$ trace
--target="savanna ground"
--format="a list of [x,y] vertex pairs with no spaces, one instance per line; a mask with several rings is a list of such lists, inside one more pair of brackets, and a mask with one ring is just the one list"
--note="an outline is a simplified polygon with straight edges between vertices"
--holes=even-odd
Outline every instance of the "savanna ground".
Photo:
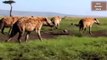
[[[77,24],[78,22],[81,18],[74,17],[70,18],[70,17],[68,18],[64,18],[62,21],[60,27],[59,25],[59,29],[53,30],[51,31],[50,29],[52,28],[48,27],[43,27],[41,32],[43,39],[42,43],[41,40],[40,42],[35,32],[32,32],[30,35],[30,40],[29,38],[28,42],[24,42],[24,36],[22,37],[22,41],[23,40],[21,44],[17,43],[16,40],[17,36],[16,36],[11,40],[13,41],[8,42],[4,42],[4,40],[8,39],[8,35],[4,35],[0,33],[0,60],[107,60],[107,18],[98,18],[101,23],[101,25],[98,25],[94,24],[94,26],[92,28],[92,36],[89,35],[88,32],[84,33],[85,34],[80,34],[77,27],[71,24]],[[64,33],[65,28],[68,32]],[[8,29],[6,29],[5,31],[6,33]]]

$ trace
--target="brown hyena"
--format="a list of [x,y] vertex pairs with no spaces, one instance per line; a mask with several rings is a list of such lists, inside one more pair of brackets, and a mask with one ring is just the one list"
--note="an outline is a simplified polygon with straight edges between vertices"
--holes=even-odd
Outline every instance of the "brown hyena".
[[10,33],[11,29],[13,25],[17,20],[21,18],[22,17],[16,16],[10,16],[12,17],[8,16],[3,17],[0,21],[0,25],[1,33],[4,34],[4,29],[7,28],[5,27],[10,28],[8,33]]
[[91,32],[91,28],[93,25],[95,23],[99,25],[100,23],[98,19],[94,18],[84,18],[80,20],[78,26],[79,26],[79,30],[80,32],[83,31],[83,32],[86,31],[86,28],[89,28],[89,34],[93,34]]
[[29,35],[32,31],[36,31],[40,40],[42,40],[42,38],[40,32],[41,29],[43,24],[46,23],[50,26],[52,27],[54,25],[50,22],[51,21],[44,17],[38,17],[24,18],[26,17],[22,18],[22,19],[17,21],[13,26],[12,31],[8,40],[7,41],[11,40],[13,36],[14,37],[19,31],[19,35],[17,40],[20,42],[21,42],[21,38],[24,32],[28,32],[27,33],[25,37],[26,42],[29,37]]
[[55,28],[57,29],[61,22],[62,18],[59,16],[54,16],[56,17],[52,17],[51,20],[54,25]]

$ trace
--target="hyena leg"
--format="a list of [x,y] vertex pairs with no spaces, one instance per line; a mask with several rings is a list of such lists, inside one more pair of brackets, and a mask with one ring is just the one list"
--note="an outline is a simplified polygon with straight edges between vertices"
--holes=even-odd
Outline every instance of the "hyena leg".
[[79,33],[81,31],[81,27],[79,27]]
[[79,32],[81,33],[83,29],[83,27],[79,27]]
[[89,34],[92,35],[91,31],[91,27],[89,27]]
[[8,33],[9,36],[11,31],[12,31],[12,27],[10,27]]
[[29,36],[31,32],[27,32],[27,33],[25,37],[25,38],[26,43],[29,38]]
[[11,32],[8,40],[6,40],[6,42],[11,40],[17,33],[19,31],[13,30]]
[[58,29],[58,24],[56,24],[55,29]]
[[1,33],[4,34],[4,23],[0,24],[1,25],[0,28],[1,29]]
[[1,32],[3,35],[4,33],[4,31],[5,27],[2,27]]
[[38,36],[41,41],[42,41],[42,36],[41,38],[40,30],[38,30],[37,33]]
[[19,32],[18,41],[20,44],[21,42],[21,38],[24,33],[23,32]]
[[86,28],[84,28],[83,33],[86,32]]

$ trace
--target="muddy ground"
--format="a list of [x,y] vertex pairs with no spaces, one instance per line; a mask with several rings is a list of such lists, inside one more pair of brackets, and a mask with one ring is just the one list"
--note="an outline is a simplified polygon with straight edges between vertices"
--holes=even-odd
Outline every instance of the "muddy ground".
[[[89,36],[88,32],[85,33],[81,35],[79,32],[76,32],[76,33],[72,31],[68,31],[67,29],[67,31],[62,30],[58,31],[57,32],[55,31],[50,31],[46,32],[48,31],[43,32],[42,30],[41,34],[43,39],[53,39],[54,37],[54,39],[59,36],[65,35],[73,37],[72,36],[82,37],[85,36],[98,37],[107,37],[107,31],[99,31],[91,32],[94,34],[90,35]],[[36,33],[37,32],[32,32],[30,35],[29,40],[32,40],[30,39],[34,40],[38,39],[38,37]],[[0,41],[4,41],[8,39],[8,37],[7,33],[4,34],[6,35],[4,35],[0,33]],[[15,35],[11,41],[17,41],[18,34],[16,36]],[[23,42],[25,38],[25,37],[25,33],[21,39]]]

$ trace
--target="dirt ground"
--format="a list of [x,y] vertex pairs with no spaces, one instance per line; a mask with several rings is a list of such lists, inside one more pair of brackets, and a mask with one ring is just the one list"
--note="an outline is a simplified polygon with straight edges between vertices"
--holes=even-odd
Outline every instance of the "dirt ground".
[[[55,31],[41,32],[42,38],[45,39],[53,39],[54,37],[54,39],[59,36],[66,35],[73,37],[71,36],[77,36],[77,38],[79,34],[80,36],[79,32],[77,33],[72,32],[74,31],[70,31],[66,30],[68,31],[61,30],[56,32]],[[91,32],[94,33],[90,36],[95,37],[107,37],[107,31],[95,31],[97,32]],[[30,35],[29,40],[32,40],[30,39],[34,40],[35,38],[35,40],[39,38],[38,37],[36,33],[37,32],[32,32]],[[4,35],[0,33],[0,41],[4,41],[8,39],[8,35],[6,34]],[[16,36],[15,35],[11,41],[17,41],[18,34]],[[25,37],[25,33],[21,39],[23,42],[25,38]],[[87,34],[86,32],[84,36],[89,36],[88,32]]]

